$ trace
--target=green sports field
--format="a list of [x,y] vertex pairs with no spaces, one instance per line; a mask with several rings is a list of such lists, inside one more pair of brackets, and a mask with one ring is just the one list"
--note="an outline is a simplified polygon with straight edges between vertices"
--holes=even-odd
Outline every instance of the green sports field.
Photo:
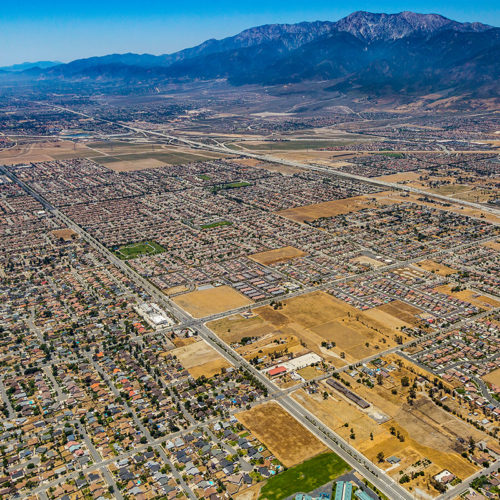
[[147,241],[141,242],[128,244],[115,249],[115,253],[120,259],[127,260],[135,258],[146,255],[153,255],[165,251],[165,248],[153,241]]
[[289,496],[299,492],[310,492],[341,475],[350,469],[349,465],[337,455],[333,452],[322,454],[317,456],[285,471],[275,476],[270,478],[262,488],[260,493],[259,500],[281,500]]

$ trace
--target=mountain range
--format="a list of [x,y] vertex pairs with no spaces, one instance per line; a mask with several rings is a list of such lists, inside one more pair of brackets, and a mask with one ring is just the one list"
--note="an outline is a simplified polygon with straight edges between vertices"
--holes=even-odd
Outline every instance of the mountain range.
[[336,22],[323,21],[267,25],[251,28],[231,37],[220,40],[211,39],[197,46],[174,53],[157,56],[146,54],[115,54],[78,60],[65,64],[32,67],[22,72],[23,77],[39,80],[52,79],[139,82],[182,81],[225,79],[233,85],[253,84],[266,85],[294,83],[312,80],[328,80],[330,89],[345,91],[351,89],[378,93],[391,92],[422,93],[451,88],[481,96],[498,95],[500,76],[500,29],[479,23],[460,23],[436,14],[420,14],[409,12],[394,14],[378,14],[366,12],[356,12]]

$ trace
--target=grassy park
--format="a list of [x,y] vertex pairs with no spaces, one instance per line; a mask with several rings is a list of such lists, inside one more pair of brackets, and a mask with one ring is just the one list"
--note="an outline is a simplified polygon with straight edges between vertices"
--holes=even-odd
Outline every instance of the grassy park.
[[309,492],[317,488],[341,475],[350,469],[347,463],[334,453],[328,452],[317,456],[287,470],[280,474],[269,479],[262,488],[259,499],[264,500],[279,500],[299,492]]
[[146,255],[152,255],[166,251],[163,247],[157,243],[153,241],[145,241],[136,243],[128,244],[115,249],[115,252],[118,257],[123,260],[127,260],[139,257]]

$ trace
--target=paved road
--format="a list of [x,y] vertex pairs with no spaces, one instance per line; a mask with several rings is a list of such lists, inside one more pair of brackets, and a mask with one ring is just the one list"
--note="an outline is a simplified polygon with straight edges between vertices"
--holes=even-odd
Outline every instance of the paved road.
[[479,471],[465,480],[461,483],[439,496],[436,500],[450,500],[455,498],[465,492],[470,486],[473,480],[483,475],[487,475],[490,473],[497,471],[500,467],[500,460],[498,460],[487,468]]
[[[123,405],[131,414],[135,424],[146,438],[148,444],[157,450],[165,464],[169,466],[172,474],[179,483],[184,491],[191,500],[196,500],[196,497],[192,491],[185,482],[177,469],[175,468],[161,445],[153,438],[148,429],[142,422],[138,416],[134,408],[128,405],[127,401],[123,400]],[[95,369],[101,376],[113,393],[117,399],[120,397],[120,393],[112,381],[97,362],[94,361],[91,355],[87,354],[88,361],[92,364]]]
[[[276,393],[281,405],[300,421],[320,439],[368,479],[380,490],[390,498],[412,499],[411,495],[392,479],[341,438],[323,425],[316,417],[279,388],[229,346],[216,337],[206,326],[204,321],[196,320],[186,313],[151,284],[134,271],[99,242],[64,214],[50,204],[38,193],[7,170],[0,168],[3,172],[20,185],[48,210],[83,237],[87,242],[145,290],[183,325],[195,327],[202,338],[236,366],[247,370],[271,392]],[[394,189],[429,196],[426,191],[410,187],[332,170],[324,167],[279,159],[271,156],[242,152],[238,152],[239,155],[285,165],[298,167],[303,169],[323,172],[386,188]],[[158,132],[133,127],[117,122],[111,122],[133,131],[161,137],[187,144],[191,147],[235,154],[224,147],[208,145],[198,142]],[[433,194],[432,197],[450,203],[459,204],[499,215],[500,210],[474,203]],[[307,293],[308,289],[303,289],[288,295],[290,296]],[[65,108],[58,108],[91,118],[91,116]],[[398,263],[392,267],[398,267],[402,264]],[[219,316],[215,315],[209,319],[215,319]]]
[[426,196],[443,201],[468,207],[484,211],[500,216],[500,210],[494,207],[472,202],[466,201],[428,192],[424,190],[400,184],[389,182],[348,173],[317,165],[307,164],[295,161],[278,158],[271,155],[265,155],[242,151],[236,152],[224,146],[220,146],[208,144],[178,136],[128,125],[119,121],[113,121],[94,117],[91,115],[60,106],[49,105],[45,103],[38,103],[58,110],[64,111],[107,123],[113,124],[135,132],[163,138],[182,143],[196,149],[200,149],[241,156],[303,169],[321,172],[382,187]]
[[[196,320],[182,310],[165,296],[157,289],[114,255],[105,247],[65,215],[54,207],[37,192],[6,169],[0,169],[42,204],[45,208],[78,233],[98,251],[124,272],[128,276],[147,291],[162,305],[170,311],[174,310],[177,318],[184,322],[192,322],[201,337],[224,357],[237,367],[245,369],[250,373],[267,388],[269,393],[275,393],[279,397],[279,401],[291,414],[348,463],[374,484],[378,489],[391,498],[412,499],[411,495],[392,479],[375,466],[353,447],[332,431],[323,425],[320,421],[286,393],[282,392],[277,386],[227,344],[222,341],[211,332],[201,320]],[[153,439],[137,417],[133,410],[134,419],[149,440]],[[192,493],[179,476],[180,482],[189,496],[193,498]],[[164,460],[168,462],[168,458],[165,454]]]

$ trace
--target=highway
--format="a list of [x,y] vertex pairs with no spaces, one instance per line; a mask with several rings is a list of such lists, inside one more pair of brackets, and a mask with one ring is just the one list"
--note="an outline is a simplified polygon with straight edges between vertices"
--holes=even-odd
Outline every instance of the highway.
[[[251,158],[298,168],[326,173],[340,177],[358,181],[387,189],[392,189],[425,196],[449,203],[456,204],[482,211],[488,212],[494,215],[500,216],[500,209],[486,205],[453,198],[443,195],[431,193],[424,190],[400,184],[380,180],[340,171],[317,165],[307,164],[295,161],[278,158],[271,155],[265,155],[253,153],[245,151],[235,151],[230,149],[223,145],[221,146],[213,145],[161,132],[131,126],[119,121],[113,121],[94,117],[91,115],[73,110],[70,108],[61,107],[39,102],[39,104],[55,109],[72,113],[88,118],[106,123],[113,124],[138,133],[145,134],[182,143],[192,148],[205,150]],[[495,225],[500,225],[500,222],[496,222]]]
[[[5,168],[0,167],[0,171],[10,178],[36,199],[50,212],[68,227],[75,231],[97,251],[123,272],[129,278],[144,289],[160,306],[166,309],[181,326],[190,326],[196,329],[202,338],[235,366],[246,370],[265,386],[270,394],[275,394],[279,403],[316,436],[379,489],[384,494],[391,499],[406,499],[411,500],[413,496],[348,443],[326,426],[299,403],[290,397],[287,391],[283,391],[227,344],[220,340],[206,325],[206,321],[226,316],[234,311],[226,312],[222,316],[214,315],[208,318],[196,319],[192,317],[173,302],[148,281],[141,276],[82,228],[51,204],[36,191]],[[428,193],[422,190],[402,185],[333,170],[329,168],[281,159],[270,156],[244,152],[237,152],[240,156],[326,173],[382,187],[431,197],[449,203],[456,204],[499,215],[500,210],[479,204]],[[221,146],[208,145],[203,143],[158,132],[134,127],[121,123],[97,118],[102,121],[115,124],[135,132],[156,136],[185,144],[193,148],[233,154],[233,151]],[[54,108],[75,113],[90,118],[94,117],[70,109],[53,106]],[[292,293],[288,297],[307,293],[309,289],[302,289]],[[400,267],[400,262],[387,267]],[[330,282],[322,287],[332,286]],[[397,350],[405,347],[398,345]],[[416,338],[412,343],[421,340]]]

